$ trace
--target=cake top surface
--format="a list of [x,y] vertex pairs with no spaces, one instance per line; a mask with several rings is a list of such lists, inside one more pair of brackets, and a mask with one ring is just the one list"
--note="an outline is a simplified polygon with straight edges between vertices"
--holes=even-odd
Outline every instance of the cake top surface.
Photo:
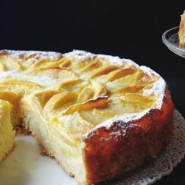
[[140,66],[128,59],[119,59],[121,58],[105,55],[96,55],[89,52],[76,50],[63,54],[52,52],[24,51],[14,51],[4,50],[0,52],[0,93],[7,92],[19,93],[21,97],[26,99],[31,102],[38,102],[35,104],[41,108],[42,114],[50,120],[50,127],[53,128],[63,134],[64,129],[66,134],[71,134],[78,138],[80,136],[89,137],[92,130],[95,130],[101,127],[109,128],[114,123],[120,119],[124,122],[128,122],[140,119],[152,109],[161,109],[166,88],[166,84],[162,77],[148,67]]

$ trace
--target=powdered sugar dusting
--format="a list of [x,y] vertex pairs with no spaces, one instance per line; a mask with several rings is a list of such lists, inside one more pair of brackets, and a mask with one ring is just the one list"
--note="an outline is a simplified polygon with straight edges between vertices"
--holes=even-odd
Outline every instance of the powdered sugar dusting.
[[[74,50],[71,52],[63,54],[63,55],[59,53],[54,52],[26,51],[16,51],[4,50],[4,52],[10,55],[15,58],[20,59],[24,59],[28,61],[33,62],[37,61],[40,59],[44,58],[54,60],[58,59],[62,57],[70,58],[79,60],[80,61],[84,61],[82,60],[97,58],[101,60],[102,59],[106,59],[112,65],[120,66],[125,65],[128,67],[134,67],[139,69],[149,76],[155,76],[156,80],[153,84],[152,88],[150,89],[145,89],[143,93],[143,95],[154,95],[158,96],[158,98],[156,102],[156,109],[161,109],[165,92],[166,86],[166,84],[162,77],[155,72],[151,69],[147,67],[143,66],[140,66],[131,60],[127,59],[122,59],[118,57],[115,57],[107,55],[97,54],[99,55],[92,54],[92,53],[80,50]],[[26,80],[37,83],[43,86],[52,87],[56,85],[57,84],[56,80],[54,80],[46,76],[47,77],[39,77],[22,74],[21,74],[17,72],[0,72],[0,79],[6,78],[9,76],[16,79],[23,80],[21,79]],[[101,123],[92,130],[93,131],[101,127],[110,128],[111,125],[116,121],[120,120],[126,123],[130,121],[131,120],[138,120],[148,113],[152,109],[148,109],[141,112],[124,114],[108,120],[102,123]],[[89,137],[87,136],[91,133],[87,133],[84,137]],[[146,80],[143,76],[143,81]]]
[[[92,135],[90,134],[100,128],[105,127],[103,128],[109,129],[114,123],[118,123],[119,125],[119,121],[126,123],[128,123],[130,120],[135,121],[139,120],[140,119],[151,111],[151,109],[148,109],[141,112],[133,113],[126,113],[119,116],[117,116],[111,119],[105,121],[101,123],[95,127],[89,132],[83,135],[84,138],[90,138],[88,137]],[[133,127],[134,124],[129,124],[130,127]]]
[[97,58],[101,59],[103,58],[107,60],[113,65],[122,65],[127,64],[129,67],[133,66],[140,69],[141,70],[148,75],[151,76],[153,75],[157,77],[158,79],[155,83],[154,81],[153,87],[150,89],[148,89],[144,90],[144,94],[149,95],[154,95],[158,96],[158,98],[156,102],[156,107],[157,109],[161,109],[162,104],[165,92],[166,86],[166,84],[162,77],[157,73],[148,67],[144,66],[140,66],[131,60],[129,59],[122,59],[116,56],[104,55],[100,54],[96,55],[89,52],[84,51],[80,50],[72,50],[74,51],[65,54],[62,56],[69,58],[73,57],[77,59],[78,60],[82,61],[87,59],[96,57]]
[[8,54],[12,57],[18,59],[26,59],[31,62],[35,62],[39,60],[40,59],[44,58],[48,59],[55,60],[59,59],[62,55],[62,54],[57,52],[53,52],[49,51],[50,52],[44,51],[27,51],[11,50],[4,50],[1,52],[4,52]]
[[140,66],[136,64],[136,63],[129,59],[121,59],[120,57],[116,56],[107,55],[99,54],[96,55],[90,52],[88,52],[81,50],[72,50],[74,51],[63,54],[64,57],[69,58],[73,58],[73,57],[80,61],[86,60],[91,58],[95,58],[95,57],[100,59],[103,58],[109,61],[111,63],[109,64],[116,65],[122,65],[126,63],[129,66],[133,66],[138,67]]
[[8,71],[6,72],[0,72],[0,80],[6,80],[10,78],[10,79],[23,80],[28,81],[39,84],[39,85],[47,87],[52,87],[56,85],[57,85],[57,81],[46,76],[44,77],[39,77],[35,76],[27,75],[13,71]]
[[126,65],[131,66],[139,67],[140,66],[136,64],[136,63],[129,59],[123,59],[125,58],[122,59],[117,56],[103,55],[97,55],[97,58],[104,58],[110,62],[110,64],[115,65],[119,65],[120,66],[124,64],[128,64]]
[[145,73],[149,75],[149,76],[154,75],[159,78],[158,79],[157,81],[153,83],[153,85],[151,89],[145,89],[143,93],[145,95],[154,95],[158,96],[158,98],[156,102],[156,107],[157,109],[161,109],[163,101],[164,95],[165,95],[166,83],[162,77],[157,73],[151,69],[145,66],[141,66],[140,69],[144,71]]
[[63,54],[64,57],[69,58],[73,57],[80,61],[81,61],[91,58],[95,57],[95,55],[89,52],[88,52],[81,50],[72,50],[74,51]]
[[156,102],[156,107],[157,109],[161,109],[164,96],[166,87],[166,85],[165,81],[161,78],[159,80],[154,83],[152,88],[151,89],[147,89],[143,91],[145,92],[142,94],[151,95],[157,95],[158,97],[157,101]]
[[[75,58],[78,60],[82,61],[87,59],[96,57],[97,58],[101,59],[105,59],[109,61],[111,65],[126,65],[129,67],[133,66],[134,67],[138,68],[148,75],[151,76],[155,76],[157,79],[155,83],[154,81],[152,88],[150,89],[145,89],[143,93],[143,95],[154,95],[158,96],[156,103],[156,107],[155,108],[160,110],[162,106],[163,100],[165,94],[166,84],[162,77],[154,71],[151,69],[145,66],[140,66],[131,60],[127,59],[122,59],[118,57],[115,57],[107,55],[103,55],[101,54],[95,55],[89,52],[77,50],[74,50],[74,51],[64,54],[65,57],[70,58]],[[115,121],[121,120],[125,122],[126,123],[130,121],[131,120],[138,120],[140,119],[148,113],[152,109],[148,109],[141,112],[133,113],[129,113],[121,115],[121,116],[110,119],[102,123],[101,123],[88,133],[83,136],[86,137],[87,137],[92,134],[92,132],[98,129],[99,128],[104,127],[108,129]],[[146,79],[144,76],[142,80],[145,81]]]

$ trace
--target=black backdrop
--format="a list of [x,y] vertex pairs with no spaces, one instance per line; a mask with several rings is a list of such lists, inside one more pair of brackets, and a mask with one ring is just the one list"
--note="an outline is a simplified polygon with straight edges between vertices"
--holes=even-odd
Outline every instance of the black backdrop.
[[0,1],[0,49],[31,50],[49,50],[62,52],[66,52],[75,49],[79,49],[86,50],[97,53],[109,54],[132,59],[140,64],[149,66],[164,76],[177,76],[185,74],[185,63],[183,59],[170,52],[163,44],[161,40],[162,33],[167,29],[178,25],[180,20],[180,16],[184,10],[185,4],[184,0],[164,0],[158,1],[136,0],[59,0],[55,1],[43,0],[33,1],[15,0]]

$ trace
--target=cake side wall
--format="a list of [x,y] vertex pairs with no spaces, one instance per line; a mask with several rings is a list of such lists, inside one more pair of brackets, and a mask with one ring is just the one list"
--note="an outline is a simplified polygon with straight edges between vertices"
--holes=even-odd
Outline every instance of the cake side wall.
[[[104,127],[100,128],[92,133],[90,137],[85,139],[86,145],[84,151],[87,173],[88,185],[92,184],[96,184],[102,181],[116,177],[114,176],[122,175],[134,170],[143,165],[149,161],[156,158],[159,153],[168,145],[173,134],[173,124],[172,117],[174,108],[172,100],[168,89],[166,89],[163,104],[161,110],[155,109],[156,110],[151,110],[149,114],[145,115],[144,117],[137,121],[126,123],[119,121],[113,124],[113,126],[108,129]],[[129,125],[133,124],[133,126]]]

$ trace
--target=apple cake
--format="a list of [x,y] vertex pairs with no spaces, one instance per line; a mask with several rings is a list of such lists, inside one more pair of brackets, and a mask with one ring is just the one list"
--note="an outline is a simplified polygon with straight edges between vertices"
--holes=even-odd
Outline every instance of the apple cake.
[[[52,52],[26,51],[16,51],[4,50],[0,52],[0,86],[1,112],[0,134],[1,147],[0,152],[7,153],[14,144],[14,132],[10,125],[10,121],[15,129],[19,127],[27,129],[38,141],[41,146],[43,153],[55,159],[69,175],[74,176],[79,185],[90,185],[100,183],[128,173],[142,166],[153,159],[167,146],[173,134],[173,123],[172,118],[174,107],[169,90],[163,78],[148,67],[138,65],[131,60],[105,55],[96,55],[88,52],[75,50],[69,53],[63,54]],[[10,108],[12,104],[12,110],[10,115]]]
[[181,21],[180,22],[178,35],[179,37],[179,45],[184,48],[185,48],[185,10],[181,16]]

